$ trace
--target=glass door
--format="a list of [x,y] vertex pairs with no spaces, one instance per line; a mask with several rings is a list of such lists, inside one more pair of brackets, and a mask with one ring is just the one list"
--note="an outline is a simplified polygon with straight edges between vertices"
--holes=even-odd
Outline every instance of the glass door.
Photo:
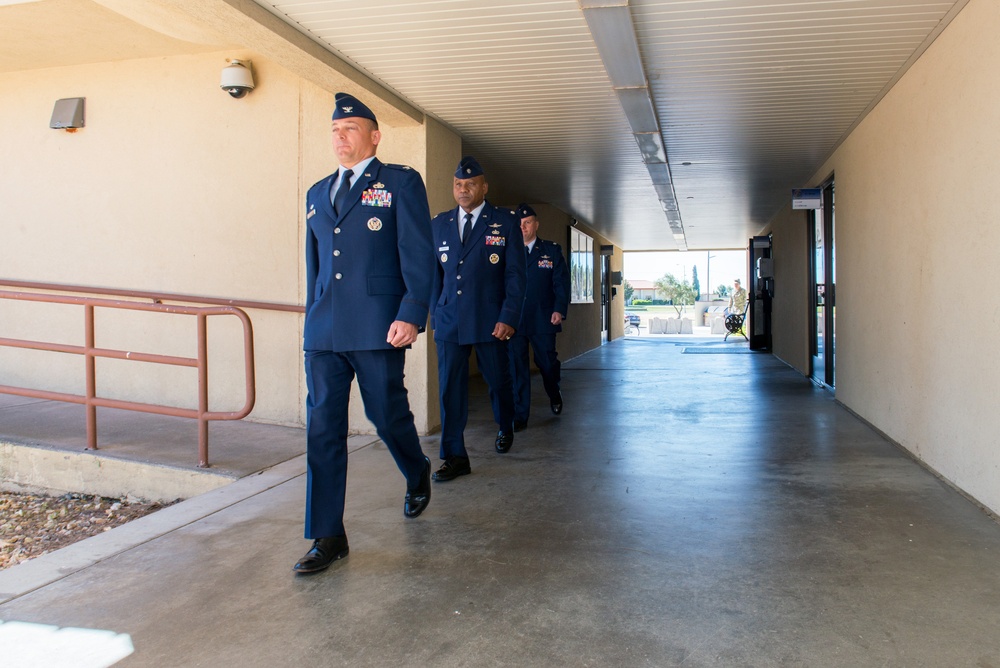
[[602,340],[602,344],[607,343],[609,339],[609,329],[611,306],[611,301],[610,297],[612,289],[611,284],[610,256],[602,253],[601,258],[601,269],[600,282],[601,288]]
[[821,209],[813,211],[812,241],[813,287],[813,335],[811,347],[812,351],[812,376],[817,382],[824,383],[825,373],[825,290],[826,285],[825,262],[825,243],[823,231],[823,213]]
[[815,382],[833,388],[835,384],[835,258],[834,231],[834,188],[832,181],[824,186],[821,208],[812,212],[812,222],[810,234],[813,309],[812,307],[813,334],[811,344],[811,375]]

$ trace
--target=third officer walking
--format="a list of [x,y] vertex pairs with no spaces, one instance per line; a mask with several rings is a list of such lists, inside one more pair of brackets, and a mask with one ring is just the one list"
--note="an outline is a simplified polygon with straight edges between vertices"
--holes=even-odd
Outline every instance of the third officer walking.
[[539,369],[552,412],[557,415],[563,411],[563,400],[560,389],[561,365],[556,352],[556,333],[560,332],[568,310],[570,278],[569,270],[558,244],[538,237],[539,222],[533,207],[522,203],[517,210],[526,249],[526,285],[524,306],[519,326],[508,344],[515,405],[514,430],[519,431],[526,428],[529,416],[531,383],[528,352],[529,346],[533,349],[535,364]]

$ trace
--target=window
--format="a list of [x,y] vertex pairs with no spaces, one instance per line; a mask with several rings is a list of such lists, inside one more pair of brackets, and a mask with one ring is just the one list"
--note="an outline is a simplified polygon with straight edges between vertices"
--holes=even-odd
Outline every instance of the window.
[[569,228],[569,255],[571,278],[571,303],[592,303],[594,299],[594,286],[593,238],[575,228]]

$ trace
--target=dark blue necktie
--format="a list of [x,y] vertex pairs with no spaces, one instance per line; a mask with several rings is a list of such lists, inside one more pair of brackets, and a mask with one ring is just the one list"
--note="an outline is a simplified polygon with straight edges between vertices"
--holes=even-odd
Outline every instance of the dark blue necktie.
[[353,175],[353,171],[349,169],[344,171],[341,177],[341,182],[334,198],[333,205],[335,214],[339,216],[340,212],[347,200],[351,186],[350,181]]
[[464,217],[464,222],[461,233],[461,241],[464,246],[472,226],[472,214],[466,213]]

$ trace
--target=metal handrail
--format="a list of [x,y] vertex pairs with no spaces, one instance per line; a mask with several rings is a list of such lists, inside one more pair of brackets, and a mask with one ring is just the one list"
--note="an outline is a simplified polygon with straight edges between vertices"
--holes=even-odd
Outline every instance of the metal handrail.
[[44,290],[85,294],[94,294],[132,298],[149,299],[155,302],[170,301],[175,301],[198,304],[206,304],[232,306],[240,308],[244,308],[304,313],[304,306],[269,302],[217,298],[173,293],[166,293],[108,288],[98,288],[86,286],[0,279],[0,286],[23,289]]
[[[87,450],[97,450],[96,407],[123,409],[179,417],[197,419],[199,440],[199,467],[208,467],[208,421],[241,419],[252,411],[255,401],[255,382],[252,323],[245,312],[233,306],[198,307],[137,302],[0,290],[0,299],[4,299],[83,306],[85,344],[81,346],[0,337],[0,346],[84,355],[86,394],[80,395],[0,385],[0,393],[80,404],[86,406]],[[197,316],[198,354],[196,358],[161,355],[95,347],[95,307]],[[198,409],[192,409],[98,397],[96,393],[96,361],[97,357],[130,360],[198,368]],[[208,370],[207,317],[216,315],[234,315],[243,323],[246,398],[244,406],[239,411],[221,412],[208,410]]]

